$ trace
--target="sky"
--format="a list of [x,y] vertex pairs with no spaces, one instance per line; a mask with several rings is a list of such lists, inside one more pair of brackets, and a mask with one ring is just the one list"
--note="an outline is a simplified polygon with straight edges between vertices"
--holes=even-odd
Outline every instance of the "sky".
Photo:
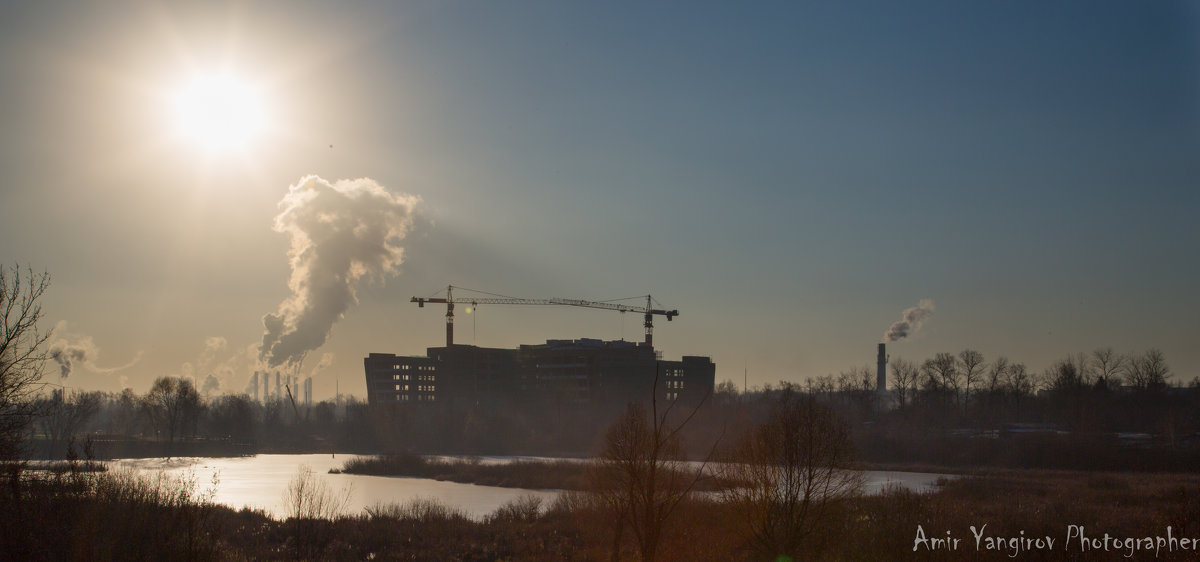
[[[365,391],[362,359],[371,352],[419,355],[444,343],[444,308],[409,303],[451,285],[515,297],[608,300],[647,294],[680,316],[655,324],[655,345],[667,357],[710,355],[719,381],[790,382],[874,364],[877,343],[905,310],[928,298],[936,308],[917,332],[888,346],[890,355],[916,360],[969,348],[1043,369],[1068,354],[1109,346],[1126,353],[1161,348],[1178,382],[1200,375],[1200,296],[1200,10],[1194,2],[476,2],[431,0],[404,2],[6,2],[0,25],[0,260],[51,274],[43,312],[58,352],[45,380],[79,389],[146,391],[157,376],[191,376],[211,391],[240,392],[258,363],[275,363],[314,377],[314,398]],[[640,316],[570,307],[481,306],[457,317],[457,342],[498,348],[570,338],[642,339]],[[183,102],[199,83],[235,84],[222,113],[204,113]]]

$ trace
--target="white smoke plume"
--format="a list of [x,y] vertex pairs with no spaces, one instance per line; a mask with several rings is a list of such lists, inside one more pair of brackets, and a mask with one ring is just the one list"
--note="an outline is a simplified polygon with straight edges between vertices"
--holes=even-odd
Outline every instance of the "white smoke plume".
[[243,393],[254,397],[259,387],[259,375],[257,371],[251,374],[243,391]]
[[288,283],[292,294],[279,305],[278,310],[263,317],[265,331],[259,353],[259,360],[270,367],[288,364],[298,367],[306,353],[323,346],[333,326],[357,300],[357,289],[362,280],[382,282],[387,276],[396,274],[403,259],[403,249],[398,243],[411,231],[414,209],[420,199],[416,196],[392,193],[371,179],[341,180],[331,183],[317,176],[308,176],[292,187],[280,203],[282,211],[276,218],[274,229],[289,236],[291,244],[288,254],[292,272]]
[[922,324],[933,314],[935,308],[932,299],[923,299],[919,301],[918,306],[906,309],[903,313],[902,319],[892,324],[883,337],[883,342],[892,342],[902,339],[919,330]]
[[89,371],[104,374],[114,373],[128,368],[139,362],[143,354],[140,350],[131,361],[124,365],[113,367],[100,367],[97,363],[100,356],[100,350],[91,336],[69,332],[66,321],[59,321],[54,328],[54,338],[49,342],[48,351],[51,360],[60,367],[60,378],[67,378],[81,365]]
[[209,361],[213,360],[218,354],[226,349],[227,345],[227,340],[223,337],[219,336],[207,337],[205,343],[205,349],[202,358]]
[[201,393],[205,395],[213,395],[219,392],[221,388],[221,382],[219,378],[213,374],[209,374],[205,378],[201,388]]
[[327,352],[322,354],[322,356],[318,363],[311,371],[308,376],[310,378],[316,376],[318,372],[322,371],[332,365],[335,355]]
[[198,390],[206,394],[215,394],[230,386],[239,373],[251,371],[257,364],[258,344],[249,344],[245,350],[230,349],[226,338],[219,336],[205,337],[202,350],[191,359],[180,364],[177,371],[171,374],[195,381]]

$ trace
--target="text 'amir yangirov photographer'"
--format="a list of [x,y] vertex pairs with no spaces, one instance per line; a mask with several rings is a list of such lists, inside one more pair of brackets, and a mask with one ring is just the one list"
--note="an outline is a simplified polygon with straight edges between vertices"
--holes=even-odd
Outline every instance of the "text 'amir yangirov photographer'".
[[1118,552],[1130,557],[1139,552],[1152,553],[1157,557],[1161,552],[1197,551],[1200,546],[1200,538],[1175,536],[1171,526],[1167,526],[1163,534],[1155,536],[1133,537],[1116,537],[1109,534],[1089,534],[1083,525],[1067,525],[1064,535],[1058,537],[1044,536],[1027,536],[1023,530],[1016,536],[1000,536],[987,533],[987,525],[969,527],[969,536],[955,536],[951,530],[946,530],[943,536],[927,534],[921,525],[917,525],[912,551],[953,551],[976,552],[989,551],[1004,552],[1013,558],[1024,552],[1054,550],[1081,552]]

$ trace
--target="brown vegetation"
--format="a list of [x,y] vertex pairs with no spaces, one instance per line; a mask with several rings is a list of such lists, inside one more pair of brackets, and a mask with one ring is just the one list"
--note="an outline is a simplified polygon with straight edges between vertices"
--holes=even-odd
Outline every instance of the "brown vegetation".
[[[0,490],[0,540],[6,557],[25,560],[132,559],[229,560],[268,559],[359,560],[607,560],[612,558],[609,512],[586,494],[566,493],[546,506],[535,498],[519,498],[479,522],[432,500],[370,508],[366,513],[304,520],[304,535],[296,535],[296,518],[280,521],[255,511],[237,511],[212,504],[199,483],[124,473],[32,473],[7,469]],[[1061,547],[1067,524],[1082,525],[1091,533],[1125,537],[1162,536],[1169,525],[1175,537],[1200,538],[1200,476],[1038,471],[998,471],[990,474],[946,481],[938,491],[923,494],[897,489],[875,496],[855,496],[837,504],[811,523],[809,539],[790,555],[796,560],[1010,560],[1010,552],[977,552],[968,527],[987,525],[988,534],[998,536],[1055,536],[1057,549],[1022,551],[1021,560],[1067,560],[1124,559],[1123,552],[1081,553]],[[741,548],[747,541],[735,506],[708,496],[690,496],[679,503],[657,553],[665,560],[759,560],[775,558]],[[917,525],[933,535],[949,530],[964,542],[958,551],[912,552]],[[1163,552],[1158,560],[1194,560],[1195,552]],[[624,551],[620,558],[637,557],[635,552]],[[1142,552],[1133,559],[1154,558]]]
[[519,460],[502,464],[487,464],[475,459],[457,461],[427,458],[411,453],[397,453],[370,458],[358,458],[346,462],[341,471],[345,473],[387,476],[405,476],[500,487],[535,489],[556,489],[581,490],[586,488],[585,474],[588,466],[585,462],[566,460],[544,461]]
[[718,472],[728,481],[742,483],[721,491],[722,500],[736,510],[735,521],[741,524],[748,550],[766,559],[781,553],[798,553],[813,539],[814,530],[846,502],[860,493],[863,477],[852,465],[852,445],[847,426],[830,410],[812,397],[785,393],[767,421],[742,437],[729,451],[725,462],[718,465]]

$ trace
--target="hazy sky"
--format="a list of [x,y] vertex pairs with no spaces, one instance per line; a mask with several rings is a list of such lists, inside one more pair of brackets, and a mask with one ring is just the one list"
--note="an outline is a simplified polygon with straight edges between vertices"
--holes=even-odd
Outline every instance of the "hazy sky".
[[[391,250],[403,246],[403,262],[368,270],[324,343],[306,356],[318,399],[332,395],[335,377],[343,390],[364,394],[362,359],[369,352],[416,354],[443,343],[443,307],[419,309],[408,300],[453,285],[521,297],[605,300],[649,293],[681,316],[656,324],[655,345],[668,356],[712,355],[719,380],[796,381],[874,362],[875,344],[905,309],[932,298],[937,310],[917,335],[889,346],[892,355],[915,359],[969,347],[1043,368],[1066,354],[1110,345],[1123,352],[1161,347],[1178,380],[1200,375],[1200,226],[1200,8],[1193,2],[459,2],[195,2],[11,3],[0,19],[0,258],[50,272],[54,284],[45,300],[46,328],[57,323],[61,348],[76,351],[68,386],[145,392],[155,376],[217,374],[225,391],[244,388],[264,336],[264,314],[290,315],[289,226],[275,227],[290,186],[367,177],[402,204],[375,218],[394,227]],[[491,306],[458,318],[458,342],[499,347],[576,337],[641,340],[641,317],[596,310]],[[225,73],[258,93],[262,109],[232,120],[262,122],[262,130],[238,146],[217,147],[181,133],[168,107],[190,77]]]

